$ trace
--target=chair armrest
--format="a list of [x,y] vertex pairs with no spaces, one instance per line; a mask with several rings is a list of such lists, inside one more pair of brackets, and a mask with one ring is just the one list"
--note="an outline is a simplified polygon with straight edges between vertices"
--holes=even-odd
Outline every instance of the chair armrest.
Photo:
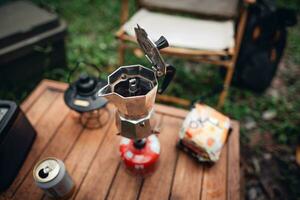
[[120,22],[122,26],[128,19],[129,15],[129,0],[121,0],[121,5],[120,18]]
[[244,4],[248,5],[253,4],[257,3],[256,2],[256,0],[243,0]]
[[256,3],[256,0],[244,0],[244,2],[248,4],[252,4]]

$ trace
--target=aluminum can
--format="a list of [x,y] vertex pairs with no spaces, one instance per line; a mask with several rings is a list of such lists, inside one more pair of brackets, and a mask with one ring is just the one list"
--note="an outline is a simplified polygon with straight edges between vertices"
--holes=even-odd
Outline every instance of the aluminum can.
[[33,170],[33,175],[36,185],[41,189],[49,196],[56,199],[65,199],[72,196],[73,193],[75,189],[75,185],[72,179],[68,173],[64,164],[61,160],[52,157],[48,157],[38,162],[35,166]]

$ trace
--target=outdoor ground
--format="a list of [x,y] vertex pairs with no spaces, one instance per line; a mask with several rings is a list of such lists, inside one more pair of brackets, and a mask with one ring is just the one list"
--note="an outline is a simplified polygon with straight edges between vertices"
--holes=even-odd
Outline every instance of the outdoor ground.
[[[300,121],[300,44],[300,16],[298,16],[299,25],[289,29],[288,45],[285,54],[271,88],[261,95],[254,94],[251,92],[235,88],[231,89],[230,96],[224,107],[223,112],[227,114],[232,118],[241,121],[241,154],[244,179],[242,180],[243,194],[246,199],[300,199],[300,167],[296,163],[295,153],[297,143],[299,143]],[[48,0],[34,0],[34,2],[60,15],[69,25],[69,32],[67,40],[67,47],[68,67],[47,71],[44,77],[65,81],[68,74],[68,70],[73,68],[77,60],[84,60],[101,66],[103,71],[102,77],[105,78],[108,73],[117,67],[117,42],[113,36],[119,26],[120,1],[104,0],[76,0],[70,1]],[[172,63],[177,69],[176,79],[171,85],[167,93],[192,100],[209,92],[211,88],[221,83],[221,79],[218,68],[172,58],[167,58],[168,62]],[[126,64],[140,63],[146,65],[150,65],[145,58],[139,59],[133,56],[132,52],[127,52]],[[300,4],[299,0],[282,1],[279,4],[297,9],[300,15]],[[4,93],[7,98],[12,98],[21,101],[30,91],[29,89],[18,95],[8,92]],[[215,105],[216,97],[205,100],[206,104]],[[131,3],[131,14],[134,10],[133,1]]]

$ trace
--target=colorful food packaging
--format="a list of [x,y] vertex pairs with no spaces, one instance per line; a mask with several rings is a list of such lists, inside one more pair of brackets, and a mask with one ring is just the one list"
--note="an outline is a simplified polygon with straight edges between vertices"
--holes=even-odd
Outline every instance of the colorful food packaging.
[[182,149],[194,157],[199,161],[204,161],[215,162],[219,159],[221,152],[222,148],[226,142],[230,128],[230,118],[224,115],[212,108],[206,105],[197,103],[193,109],[189,113],[184,121],[181,129],[179,135],[178,147]]

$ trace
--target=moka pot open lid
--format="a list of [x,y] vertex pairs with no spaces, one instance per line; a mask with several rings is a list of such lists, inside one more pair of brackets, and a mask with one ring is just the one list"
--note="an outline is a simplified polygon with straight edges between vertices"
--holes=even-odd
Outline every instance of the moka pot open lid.
[[153,65],[152,68],[156,73],[157,78],[159,78],[164,77],[161,86],[158,91],[159,94],[162,94],[168,86],[175,76],[176,70],[172,65],[166,64],[159,51],[160,50],[169,46],[169,44],[167,40],[164,36],[162,36],[155,42],[152,41],[145,30],[138,25],[134,28],[137,40],[138,43],[141,49],[144,53],[146,57],[151,63]]

